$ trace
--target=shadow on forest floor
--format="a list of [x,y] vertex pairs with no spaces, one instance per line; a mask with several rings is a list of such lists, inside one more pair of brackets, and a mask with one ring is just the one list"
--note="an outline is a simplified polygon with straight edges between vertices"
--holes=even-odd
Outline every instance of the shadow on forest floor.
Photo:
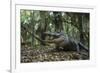
[[[74,51],[60,51],[59,49],[59,51],[55,49],[51,48],[47,47],[49,48],[45,47],[45,49],[42,45],[42,47],[38,47],[34,49],[29,47],[24,48],[26,47],[21,48],[21,63],[25,63],[36,62],[44,62],[48,61],[46,62],[53,61],[63,61],[74,60],[78,60],[83,59],[81,60],[89,59],[85,57],[86,58],[82,57],[83,56]],[[42,48],[43,47],[43,49],[39,49]]]

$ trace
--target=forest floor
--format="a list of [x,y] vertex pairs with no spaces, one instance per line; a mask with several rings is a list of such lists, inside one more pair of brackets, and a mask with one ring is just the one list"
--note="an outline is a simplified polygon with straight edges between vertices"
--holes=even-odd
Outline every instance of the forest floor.
[[48,61],[46,62],[53,61],[68,61],[71,60],[69,61],[74,60],[84,60],[89,58],[87,57],[83,58],[85,57],[81,55],[74,51],[66,51],[58,50],[48,47],[39,46],[34,48],[28,47],[22,47],[21,50],[21,63],[25,63],[36,62],[44,62]]

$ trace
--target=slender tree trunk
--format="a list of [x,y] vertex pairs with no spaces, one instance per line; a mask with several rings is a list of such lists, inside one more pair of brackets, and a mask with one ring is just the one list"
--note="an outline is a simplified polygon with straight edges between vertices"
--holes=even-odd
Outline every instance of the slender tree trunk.
[[[29,26],[31,26],[32,34],[34,34],[34,12],[32,12],[31,17],[32,17],[31,21],[31,25]],[[31,45],[33,49],[35,44],[34,40],[34,36],[32,36],[32,42]]]
[[61,32],[63,30],[62,17],[61,13],[57,12],[53,12],[54,16],[54,18],[55,30],[57,32]]
[[78,21],[79,25],[80,37],[80,43],[81,41],[84,45],[84,38],[83,29],[83,25],[82,21],[83,15],[82,14],[78,14]]

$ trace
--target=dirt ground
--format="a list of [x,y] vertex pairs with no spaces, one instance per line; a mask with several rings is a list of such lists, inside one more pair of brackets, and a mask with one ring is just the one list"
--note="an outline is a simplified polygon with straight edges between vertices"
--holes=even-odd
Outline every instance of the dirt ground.
[[72,51],[67,51],[59,50],[48,47],[39,46],[37,47],[32,48],[30,47],[22,47],[21,50],[21,63],[25,63],[36,62],[44,62],[48,61],[46,62],[55,61],[68,61],[71,60],[69,61],[74,60],[85,60],[90,59],[86,56],[81,54],[76,53],[78,52]]

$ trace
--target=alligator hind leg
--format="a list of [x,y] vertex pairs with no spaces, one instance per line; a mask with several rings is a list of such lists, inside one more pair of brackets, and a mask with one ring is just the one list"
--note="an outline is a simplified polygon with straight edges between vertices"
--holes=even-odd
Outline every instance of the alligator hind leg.
[[78,44],[76,48],[78,49],[76,49],[79,55],[80,55],[79,58],[81,61],[82,59],[82,55],[80,51],[79,45]]

